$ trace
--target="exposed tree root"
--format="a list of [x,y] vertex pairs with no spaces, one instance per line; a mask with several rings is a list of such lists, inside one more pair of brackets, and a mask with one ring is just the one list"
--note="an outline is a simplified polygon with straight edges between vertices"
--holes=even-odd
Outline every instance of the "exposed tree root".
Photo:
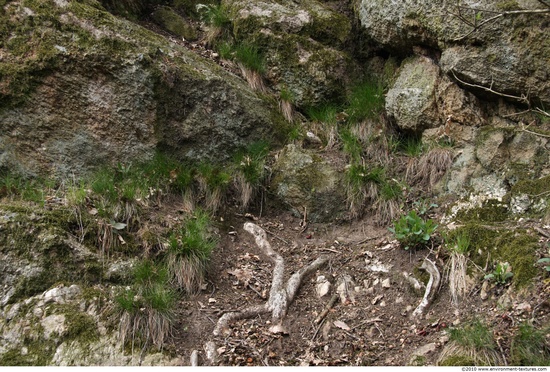
[[435,264],[430,260],[426,258],[420,268],[427,271],[430,276],[423,299],[416,309],[413,311],[412,316],[413,318],[422,315],[425,309],[430,303],[440,283],[440,274]]
[[294,299],[303,278],[319,268],[327,262],[327,257],[320,257],[306,267],[301,269],[290,277],[285,286],[284,283],[284,260],[277,252],[272,249],[270,244],[267,239],[265,231],[260,227],[252,223],[248,222],[244,224],[244,230],[254,236],[256,244],[266,255],[272,259],[274,263],[272,285],[268,301],[263,305],[254,306],[235,312],[225,313],[219,320],[213,332],[215,336],[222,334],[224,330],[227,330],[230,323],[237,320],[251,318],[261,314],[272,313],[272,326],[269,332],[276,333],[288,333],[283,324],[283,321],[289,306]]

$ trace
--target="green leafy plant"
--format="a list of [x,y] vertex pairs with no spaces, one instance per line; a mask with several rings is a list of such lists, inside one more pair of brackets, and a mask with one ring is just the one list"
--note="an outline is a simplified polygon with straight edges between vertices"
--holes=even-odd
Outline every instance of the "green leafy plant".
[[205,212],[201,210],[196,210],[194,214],[187,219],[183,225],[173,231],[168,238],[167,243],[167,255],[166,259],[168,271],[176,284],[189,293],[194,293],[200,289],[203,285],[208,263],[212,251],[218,242],[210,231],[211,223],[210,216]]
[[427,245],[437,227],[434,221],[430,219],[424,220],[419,216],[417,215],[416,211],[412,210],[408,214],[401,217],[398,221],[394,222],[393,228],[389,228],[389,231],[393,233],[395,237],[400,243],[405,250],[420,248]]
[[494,269],[492,273],[488,274],[483,278],[486,280],[493,281],[497,284],[502,285],[506,284],[513,276],[513,273],[511,272],[511,268],[508,262],[498,262]]
[[[545,270],[550,272],[550,257],[543,257],[537,261],[537,263],[542,264],[546,264],[545,269]],[[547,246],[550,247],[550,243],[547,243]],[[548,253],[550,254],[550,249]]]
[[419,216],[422,216],[427,215],[430,210],[439,206],[435,203],[431,203],[425,200],[418,200],[413,202],[413,209],[417,212]]

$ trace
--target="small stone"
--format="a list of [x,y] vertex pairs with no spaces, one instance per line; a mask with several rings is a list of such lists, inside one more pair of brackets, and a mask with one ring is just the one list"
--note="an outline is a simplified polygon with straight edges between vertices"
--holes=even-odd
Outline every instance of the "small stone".
[[33,309],[33,315],[38,318],[41,318],[43,316],[44,312],[42,308],[38,307],[37,307]]
[[396,305],[397,304],[403,303],[404,299],[404,298],[400,296],[401,297],[397,297],[395,301]]
[[522,302],[524,303],[518,304],[515,308],[515,310],[519,312],[520,314],[524,312],[531,312],[532,309],[530,304],[526,302]]
[[385,288],[389,288],[391,287],[391,283],[389,278],[388,278],[383,281],[382,282],[382,287]]
[[330,292],[331,287],[331,283],[327,280],[325,276],[319,276],[317,279],[317,283],[316,288],[317,296],[320,298],[326,295]]

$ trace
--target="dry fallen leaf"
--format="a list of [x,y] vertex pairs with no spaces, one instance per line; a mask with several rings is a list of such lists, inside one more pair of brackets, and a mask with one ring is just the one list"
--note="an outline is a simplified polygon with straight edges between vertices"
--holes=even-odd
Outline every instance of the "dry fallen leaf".
[[253,274],[252,270],[248,269],[237,269],[233,270],[228,270],[227,273],[228,273],[235,276],[236,277],[238,281],[242,282],[246,285],[248,285],[253,276]]
[[336,321],[333,322],[334,325],[339,328],[348,331],[352,330],[351,329],[345,322],[336,320],[338,321]]

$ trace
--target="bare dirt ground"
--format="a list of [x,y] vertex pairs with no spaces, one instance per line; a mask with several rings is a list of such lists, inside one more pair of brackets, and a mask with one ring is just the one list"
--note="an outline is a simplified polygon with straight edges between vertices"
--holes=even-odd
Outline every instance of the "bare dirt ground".
[[[281,366],[290,365],[434,365],[448,338],[446,329],[476,317],[484,320],[491,328],[503,357],[508,355],[513,332],[521,321],[535,318],[542,324],[547,324],[550,317],[549,285],[539,280],[535,287],[517,294],[510,288],[495,287],[484,302],[480,297],[481,280],[458,306],[452,305],[448,285],[443,275],[445,263],[440,247],[412,252],[401,249],[392,239],[387,229],[375,227],[366,220],[343,225],[310,223],[304,231],[302,219],[280,212],[267,214],[253,222],[267,231],[271,246],[285,258],[287,277],[321,255],[329,256],[328,264],[304,280],[295,300],[290,306],[285,322],[289,335],[277,335],[269,333],[271,314],[233,323],[228,334],[214,338],[212,331],[220,316],[226,312],[264,303],[269,295],[273,265],[254,243],[252,237],[243,230],[243,224],[252,219],[236,214],[226,216],[219,232],[221,241],[214,255],[207,288],[198,295],[181,302],[177,323],[169,348],[187,361],[194,349],[200,351],[201,363],[206,363],[203,347],[208,340],[215,341],[219,355],[217,365]],[[420,272],[416,269],[427,256],[435,263],[442,274],[442,283],[433,302],[422,317],[412,318],[411,314],[421,301],[424,292],[415,293],[402,272],[418,277]],[[349,275],[349,295],[343,302],[338,300],[320,323],[314,322],[335,293],[338,280]],[[320,299],[316,292],[316,279],[322,275],[332,283],[331,291]],[[496,302],[503,296],[509,296],[509,307]],[[383,265],[389,272],[379,271]]]

